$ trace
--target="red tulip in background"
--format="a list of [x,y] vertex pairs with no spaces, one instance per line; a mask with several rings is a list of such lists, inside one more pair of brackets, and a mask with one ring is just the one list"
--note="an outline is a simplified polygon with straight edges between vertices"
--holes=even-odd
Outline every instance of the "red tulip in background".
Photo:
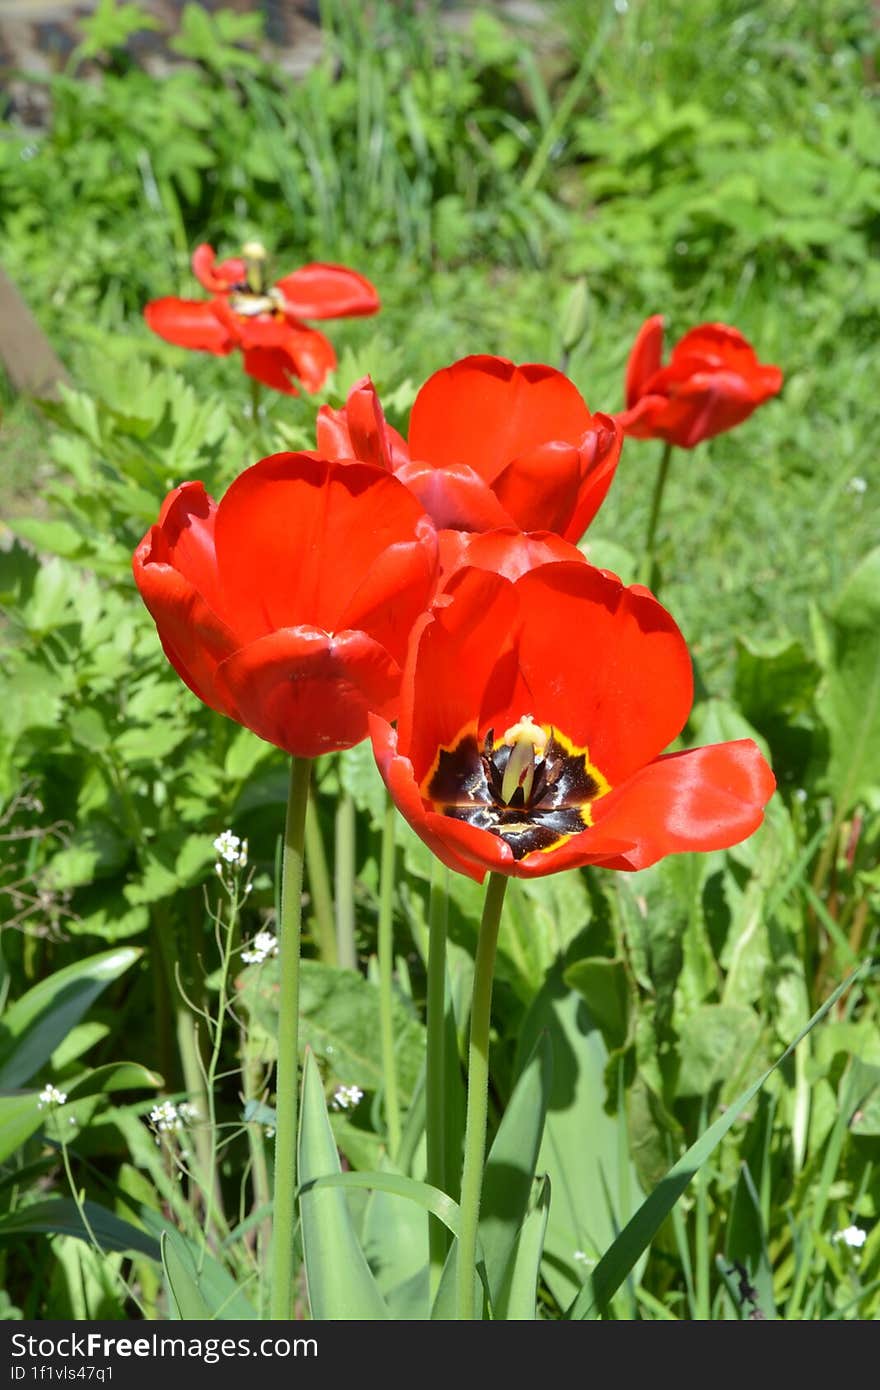
[[642,325],[629,358],[626,375],[626,410],[615,417],[626,435],[638,438],[657,438],[687,449],[741,423],[760,405],[780,391],[784,375],[778,367],[760,363],[749,343],[736,329],[720,323],[707,323],[689,331],[673,348],[667,366],[662,365],[663,317],[655,314]]
[[380,308],[379,297],[370,282],[352,269],[329,264],[309,264],[268,286],[265,277],[266,251],[258,243],[249,243],[240,257],[217,263],[211,246],[199,245],[192,256],[193,272],[212,298],[201,302],[169,297],[150,302],[143,311],[148,326],[162,338],[183,347],[224,355],[241,348],[245,371],[256,380],[286,394],[298,394],[292,378],[299,379],[307,391],[317,391],[337,362],[333,346],[323,334],[306,326],[301,320],[371,315]]
[[445,864],[481,882],[487,870],[526,878],[591,863],[628,871],[642,868],[675,851],[720,849],[739,842],[757,828],[775,783],[768,765],[751,739],[659,756],[683,728],[692,703],[692,673],[686,643],[671,617],[646,588],[624,587],[616,577],[584,563],[560,560],[525,569],[515,578],[477,568],[462,568],[415,631],[403,679],[397,731],[382,716],[369,719],[374,752],[387,787],[402,814]]
[[133,566],[138,589],[156,623],[165,653],[179,675],[202,701],[295,756],[306,758],[355,745],[366,736],[369,711],[395,718],[403,663],[412,626],[424,609],[436,579],[437,545],[433,526],[414,497],[387,472],[364,463],[337,463],[294,452],[263,458],[235,479],[218,506],[197,481],[183,484],[167,495],[158,519],[135,551]]
[[531,531],[551,531],[571,541],[578,541],[601,505],[613,479],[622,443],[621,431],[610,416],[591,413],[573,383],[552,367],[535,364],[518,366],[500,357],[470,356],[434,374],[419,391],[412,410],[408,442],[388,426],[372,384],[365,378],[354,387],[342,411],[322,407],[318,416],[318,450],[330,457],[357,457],[390,468],[419,499],[438,527],[475,532],[507,527]]

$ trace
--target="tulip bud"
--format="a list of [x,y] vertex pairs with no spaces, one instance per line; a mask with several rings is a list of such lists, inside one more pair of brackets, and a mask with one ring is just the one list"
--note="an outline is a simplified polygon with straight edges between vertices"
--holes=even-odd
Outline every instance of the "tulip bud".
[[580,277],[571,287],[564,304],[561,316],[561,343],[564,354],[568,356],[581,341],[589,327],[590,313],[590,295],[585,277]]

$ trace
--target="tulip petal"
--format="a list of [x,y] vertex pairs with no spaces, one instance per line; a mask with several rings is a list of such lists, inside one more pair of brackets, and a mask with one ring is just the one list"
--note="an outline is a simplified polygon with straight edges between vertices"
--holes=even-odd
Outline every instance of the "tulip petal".
[[401,670],[383,647],[362,632],[344,631],[332,634],[304,625],[274,631],[234,653],[217,670],[217,683],[236,719],[265,739],[297,757],[312,757],[350,747],[367,737],[369,712],[374,711],[389,719],[396,713]]
[[574,863],[581,843],[591,854],[601,850],[611,840],[631,840],[633,845],[613,867],[641,869],[670,853],[724,849],[743,840],[763,822],[763,809],[776,787],[774,776],[754,741],[746,739],[670,754],[649,764],[593,805],[594,826],[563,848]]
[[[524,574],[515,584],[520,613],[519,658],[522,677],[532,694],[531,713],[540,724],[554,726],[576,746],[589,748],[590,760],[613,787],[661,753],[680,732],[690,712],[693,688],[690,658],[684,638],[670,615],[647,591],[623,586],[619,580],[588,565],[561,564],[542,567]],[[514,708],[512,718],[518,718],[524,711]]]
[[245,261],[240,258],[233,258],[217,263],[214,248],[207,244],[201,244],[195,248],[191,260],[193,273],[205,289],[213,293],[225,293],[234,285],[246,282],[247,268]]
[[381,308],[379,297],[373,285],[363,276],[351,269],[333,264],[313,263],[303,267],[277,281],[276,286],[284,297],[288,312],[300,319],[321,319],[370,315]]
[[441,747],[451,748],[466,730],[476,733],[491,690],[490,705],[499,702],[498,687],[503,687],[503,698],[513,700],[513,692],[507,687],[516,670],[500,658],[510,649],[510,635],[516,621],[516,604],[512,585],[498,574],[469,568],[452,577],[450,591],[435,606],[420,634],[414,636],[404,678],[398,727],[400,750],[410,759],[416,779],[420,784],[429,772]]
[[148,303],[144,309],[144,317],[150,329],[165,340],[179,346],[190,349],[208,351],[218,355],[228,355],[236,344],[236,339],[217,315],[214,301],[195,301],[166,297]]
[[141,596],[156,624],[165,654],[181,678],[199,699],[221,713],[230,714],[231,710],[216,687],[216,668],[237,648],[237,638],[208,605],[191,581],[177,571],[167,560],[167,545],[159,526],[153,526],[136,549],[133,559],[133,573]]
[[563,533],[565,539],[575,543],[581,539],[604,501],[615,475],[620,457],[624,435],[620,426],[614,418],[603,414],[593,416],[593,427],[580,443],[582,474],[576,509]]
[[420,390],[412,410],[409,434],[410,457],[442,469],[454,464],[466,464],[490,484],[509,462],[552,440],[576,445],[591,424],[591,415],[578,390],[563,374],[550,367],[537,364],[515,365],[504,358],[472,355],[434,374]]
[[[405,592],[425,575],[423,545],[433,546],[432,538],[421,535],[424,515],[416,499],[391,475],[368,464],[324,460],[301,453],[284,453],[265,458],[238,476],[219,504],[215,530],[218,567],[225,595],[236,613],[236,627],[247,642],[276,629],[306,623],[328,632],[339,631],[355,596],[384,553],[403,543],[411,548],[396,552],[397,580]],[[419,600],[421,607],[427,601],[429,576]]]
[[661,368],[664,331],[664,320],[662,315],[655,315],[648,318],[640,328],[628,360],[625,381],[625,395],[627,407],[631,409],[645,392],[647,382]]
[[497,573],[513,581],[529,570],[552,561],[565,560],[586,564],[586,558],[582,552],[553,532],[523,533],[510,527],[481,533],[472,533],[450,530],[438,532],[441,572],[444,581],[457,571],[468,566]]
[[417,787],[410,760],[397,754],[397,734],[388,722],[375,715],[370,715],[369,725],[374,755],[380,773],[397,808],[414,830],[447,867],[482,882],[488,867],[459,854],[447,840],[446,829],[453,823],[447,818],[428,813]]
[[510,526],[513,520],[487,483],[469,465],[449,465],[441,469],[414,460],[397,467],[396,475],[418,499],[438,529],[442,528],[476,532]]
[[500,472],[492,484],[492,490],[514,522],[524,529],[551,530],[564,534],[577,506],[581,472],[580,453],[574,445],[550,441],[515,459]]

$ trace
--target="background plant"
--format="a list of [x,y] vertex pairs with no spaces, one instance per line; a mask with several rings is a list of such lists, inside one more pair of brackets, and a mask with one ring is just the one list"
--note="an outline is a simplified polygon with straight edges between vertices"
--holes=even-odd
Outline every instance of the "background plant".
[[[687,459],[671,480],[657,546],[661,591],[694,651],[701,687],[687,741],[759,736],[781,786],[761,835],[727,854],[675,859],[635,876],[591,874],[509,888],[494,1011],[492,1126],[508,1111],[518,1077],[546,1109],[545,1140],[529,1139],[552,1191],[539,1293],[544,1316],[564,1314],[614,1232],[678,1156],[793,1039],[840,979],[876,948],[880,687],[875,348],[879,328],[876,37],[862,6],[654,5],[631,2],[621,13],[559,4],[538,45],[486,7],[453,29],[436,12],[388,6],[324,6],[325,59],[297,84],[258,53],[256,19],[187,11],[175,40],[187,64],[159,83],[119,57],[119,33],[86,28],[83,53],[102,68],[89,82],[73,66],[49,80],[52,121],[38,132],[5,123],[0,153],[4,261],[73,374],[75,388],[39,412],[3,385],[6,513],[0,564],[4,657],[0,685],[0,886],[2,897],[2,1256],[9,1311],[31,1316],[162,1316],[193,1287],[219,1317],[263,1310],[253,1259],[266,1213],[259,1146],[272,1121],[273,955],[248,965],[237,951],[273,925],[276,846],[287,784],[282,757],[197,704],[169,672],[129,580],[130,555],[168,488],[196,476],[217,496],[241,467],[272,447],[310,447],[316,401],[274,402],[258,440],[237,373],[155,342],[139,319],[147,298],[193,291],[187,257],[197,240],[231,248],[259,235],[284,264],[338,258],[368,273],[384,298],[380,319],[334,330],[342,362],[326,398],[340,405],[351,382],[369,370],[397,427],[427,373],[470,350],[557,362],[571,281],[586,276],[590,306],[567,368],[594,410],[620,409],[625,355],[645,315],[662,310],[676,335],[707,317],[733,322],[787,375],[783,399]],[[610,1306],[611,1316],[875,1317],[879,1306],[877,985],[867,975],[775,1074],[711,1156]],[[307,884],[302,1032],[314,1055],[308,1104],[327,1098],[334,1139],[354,1172],[389,1166],[375,979],[383,796],[364,748],[318,766],[312,837],[324,845]],[[426,850],[402,828],[394,893],[395,1045],[405,1133],[392,1162],[398,1177],[418,1177],[429,862]],[[346,1207],[394,1316],[418,1313],[427,1236],[423,1214],[402,1197],[373,1189]],[[653,449],[628,445],[609,499],[586,541],[590,557],[632,579],[647,516]],[[456,875],[449,878],[450,1034],[462,1046],[480,892]],[[248,840],[253,889],[229,917],[212,841],[227,827]],[[211,1143],[228,1237],[200,1242]],[[200,1119],[157,1134],[151,1110],[201,1102]],[[550,1090],[529,1055],[546,1028],[558,1057]],[[210,1125],[204,1078],[219,1017],[225,1019]],[[461,1077],[451,1071],[449,1151],[460,1141]],[[69,1097],[62,1107],[37,1107],[48,1083]],[[853,1224],[869,1233],[862,1248],[833,1237]],[[525,1198],[533,1225],[545,1217],[540,1187]],[[740,1295],[739,1264],[756,1298]]]

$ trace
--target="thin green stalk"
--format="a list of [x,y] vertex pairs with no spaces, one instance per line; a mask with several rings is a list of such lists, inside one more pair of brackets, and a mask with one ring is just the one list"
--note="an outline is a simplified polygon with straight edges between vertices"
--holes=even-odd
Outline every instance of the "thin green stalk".
[[[445,1053],[446,1025],[446,951],[448,916],[447,871],[435,860],[432,869],[429,909],[429,932],[427,976],[426,1136],[427,1152],[427,1183],[442,1191],[447,1191],[445,1123],[446,1058]],[[435,1217],[429,1217],[429,1249],[430,1291],[432,1304],[439,1285],[448,1250],[447,1228]]]
[[280,982],[277,1068],[276,1073],[276,1134],[270,1308],[270,1319],[284,1321],[291,1317],[294,1258],[298,1077],[298,1033],[301,909],[305,828],[311,768],[311,760],[294,757],[291,764],[284,842],[280,920],[278,933]]
[[639,574],[640,582],[650,587],[654,586],[656,575],[655,544],[657,527],[672,457],[672,444],[667,442],[664,446],[657,472]]
[[336,923],[338,962],[342,968],[357,969],[357,956],[355,944],[355,910],[354,899],[356,819],[353,798],[346,792],[342,792],[337,803],[336,819],[335,874]]
[[320,827],[316,794],[313,789],[307,814],[305,849],[309,891],[317,930],[317,944],[324,964],[336,965],[338,960],[337,945],[333,911],[333,901],[324,842]]
[[261,414],[262,394],[262,384],[254,378],[249,378],[250,386],[252,424],[255,443],[258,454],[262,456],[267,452],[263,433],[263,426]]
[[393,1025],[393,903],[395,868],[395,836],[396,810],[392,801],[387,799],[382,836],[378,938],[380,1029],[383,1068],[385,1107],[389,1153],[394,1156],[398,1153],[401,1139],[401,1124]]
[[[265,1148],[263,1126],[258,1120],[251,1120],[246,1127],[250,1157],[254,1207],[257,1211],[270,1206],[272,1194]],[[242,1041],[242,1075],[245,1100],[262,1101],[264,1092],[263,1070],[258,1057],[248,1055],[248,1041],[245,1036]],[[268,1215],[258,1226],[256,1254],[259,1269],[264,1271],[271,1244],[272,1222]]]
[[461,1215],[458,1267],[457,1316],[459,1320],[472,1320],[476,1285],[476,1254],[487,1128],[489,1071],[488,1060],[493,977],[499,928],[507,880],[506,876],[492,872],[489,877],[476,952],[469,1048],[467,1108],[460,1208]]

